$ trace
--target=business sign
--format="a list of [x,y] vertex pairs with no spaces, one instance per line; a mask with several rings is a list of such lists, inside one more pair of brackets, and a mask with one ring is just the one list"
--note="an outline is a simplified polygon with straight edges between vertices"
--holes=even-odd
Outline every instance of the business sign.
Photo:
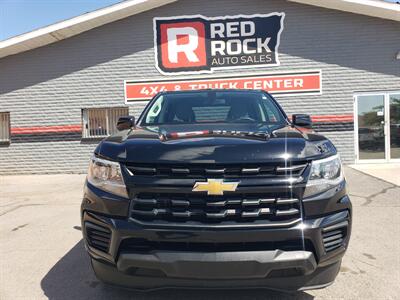
[[180,73],[211,73],[214,69],[225,68],[237,68],[279,65],[278,51],[280,36],[283,29],[283,22],[285,14],[276,12],[271,14],[241,15],[218,17],[206,17],[201,15],[172,17],[160,17],[154,18],[154,43],[156,66],[161,73],[166,75]]
[[307,71],[299,72],[249,75],[202,78],[169,79],[130,81],[125,81],[125,103],[143,100],[149,100],[158,93],[164,91],[194,90],[205,89],[251,89],[264,90],[272,94],[277,95],[317,94],[321,94],[321,70]]

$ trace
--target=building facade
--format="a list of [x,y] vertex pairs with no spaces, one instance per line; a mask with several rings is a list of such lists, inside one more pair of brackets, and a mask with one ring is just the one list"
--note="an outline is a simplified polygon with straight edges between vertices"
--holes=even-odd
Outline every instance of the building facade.
[[[400,158],[400,56],[400,22],[396,20],[360,14],[289,1],[275,0],[225,0],[203,1],[186,0],[172,2],[133,14],[55,42],[0,58],[0,174],[45,173],[86,173],[89,157],[101,138],[115,130],[114,124],[119,115],[131,114],[138,117],[148,101],[128,99],[127,88],[131,82],[138,83],[164,82],[174,80],[185,82],[189,78],[195,82],[217,78],[239,80],[243,74],[247,78],[262,76],[300,76],[311,73],[317,76],[320,84],[311,94],[306,89],[298,92],[276,93],[275,97],[289,115],[293,113],[306,113],[312,115],[315,130],[325,135],[333,141],[345,163],[372,161],[390,162]],[[250,18],[261,14],[267,16],[272,13],[283,13],[284,17],[280,34],[278,52],[279,64],[258,66],[246,65],[241,68],[217,68],[211,72],[164,74],[157,66],[155,18],[173,17],[177,19],[187,16],[220,17]]]

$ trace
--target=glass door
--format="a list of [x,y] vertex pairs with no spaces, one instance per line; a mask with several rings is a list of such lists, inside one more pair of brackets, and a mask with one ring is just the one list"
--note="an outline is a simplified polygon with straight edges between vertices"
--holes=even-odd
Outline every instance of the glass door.
[[400,159],[400,92],[388,93],[383,92],[381,93],[360,94],[355,96],[355,138],[357,161],[362,162],[385,162]]
[[390,159],[400,159],[400,93],[396,94],[389,94],[389,112],[390,116],[389,120],[390,132],[390,143],[389,141],[390,149]]
[[385,122],[384,95],[378,95],[369,95],[357,96],[356,100],[357,110],[358,136],[358,160],[368,160],[385,159],[385,132],[384,128]]

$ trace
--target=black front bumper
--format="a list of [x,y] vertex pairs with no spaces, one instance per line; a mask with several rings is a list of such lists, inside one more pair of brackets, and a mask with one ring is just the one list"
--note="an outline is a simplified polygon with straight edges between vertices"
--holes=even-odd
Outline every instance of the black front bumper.
[[[304,216],[302,221],[292,226],[283,228],[244,227],[238,228],[189,228],[148,226],[124,217],[124,206],[129,207],[124,201],[87,185],[82,206],[82,226],[86,246],[92,261],[93,268],[98,278],[107,283],[141,289],[150,289],[168,287],[202,287],[207,288],[230,287],[262,287],[281,290],[296,290],[323,287],[332,283],[338,273],[342,257],[347,247],[351,230],[351,203],[345,193],[345,189],[303,201],[303,210],[309,214]],[[100,247],[90,242],[90,230],[102,229],[104,234],[108,233],[108,247]],[[331,249],[332,239],[338,236],[339,232],[340,244]],[[320,215],[313,215],[313,211],[323,213]],[[328,195],[329,199],[320,200]]]

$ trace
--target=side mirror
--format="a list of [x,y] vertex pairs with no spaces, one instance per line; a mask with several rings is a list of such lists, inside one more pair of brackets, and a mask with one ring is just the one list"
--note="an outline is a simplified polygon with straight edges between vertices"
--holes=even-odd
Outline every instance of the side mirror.
[[300,127],[311,128],[312,126],[312,121],[310,116],[306,114],[293,114],[292,117],[292,124]]
[[117,126],[116,126],[119,131],[126,130],[126,129],[135,128],[135,118],[132,116],[123,116],[118,119]]

